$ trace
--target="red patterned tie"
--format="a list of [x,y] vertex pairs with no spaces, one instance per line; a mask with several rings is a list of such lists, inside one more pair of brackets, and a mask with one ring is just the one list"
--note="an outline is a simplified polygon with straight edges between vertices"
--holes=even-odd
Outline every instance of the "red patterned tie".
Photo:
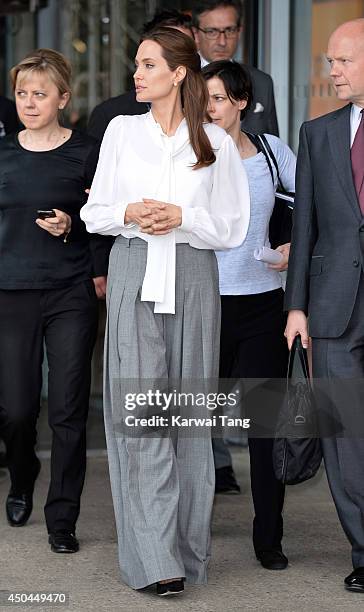
[[361,112],[361,120],[357,130],[351,150],[351,158],[352,170],[356,191],[362,214],[364,215],[364,143],[364,116],[363,109]]

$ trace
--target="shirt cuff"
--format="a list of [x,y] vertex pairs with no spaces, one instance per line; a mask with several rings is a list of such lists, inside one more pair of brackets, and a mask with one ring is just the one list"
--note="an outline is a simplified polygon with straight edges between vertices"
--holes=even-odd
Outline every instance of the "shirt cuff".
[[191,208],[182,208],[182,222],[178,229],[187,232],[192,232],[195,222],[196,213],[195,209]]
[[130,228],[128,227],[133,227],[137,225],[135,222],[130,222],[132,223],[125,224],[125,215],[126,209],[128,205],[123,203],[119,205],[114,208],[114,221],[116,226],[125,227]]

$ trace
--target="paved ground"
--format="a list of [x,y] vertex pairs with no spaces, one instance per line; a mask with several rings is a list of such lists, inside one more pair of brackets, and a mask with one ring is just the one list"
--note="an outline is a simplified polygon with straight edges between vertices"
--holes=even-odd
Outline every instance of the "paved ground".
[[[339,526],[323,472],[310,483],[288,489],[285,513],[285,533],[284,548],[290,560],[289,570],[281,572],[270,572],[261,568],[253,554],[250,536],[252,516],[251,498],[248,488],[248,456],[246,451],[234,452],[234,458],[238,475],[243,491],[241,496],[220,496],[216,501],[213,520],[213,553],[208,587],[187,587],[183,597],[161,600],[152,593],[133,592],[120,581],[116,555],[116,541],[106,459],[100,452],[90,450],[88,472],[78,530],[81,546],[80,553],[73,555],[56,555],[50,552],[45,531],[42,506],[46,497],[49,469],[47,451],[42,450],[42,470],[36,485],[34,511],[27,527],[15,529],[7,525],[2,508],[9,486],[7,475],[0,472],[0,589],[30,591],[69,592],[70,600],[67,610],[82,612],[115,612],[125,610],[129,612],[177,611],[216,612],[244,611],[323,612],[358,612],[364,609],[364,595],[346,592],[342,585],[343,577],[351,571],[349,547]],[[97,421],[96,417],[90,421],[91,427]],[[99,440],[102,436],[94,435],[93,440]],[[41,606],[44,611],[55,608]],[[11,608],[0,606],[5,612]],[[14,609],[27,609],[23,605]]]

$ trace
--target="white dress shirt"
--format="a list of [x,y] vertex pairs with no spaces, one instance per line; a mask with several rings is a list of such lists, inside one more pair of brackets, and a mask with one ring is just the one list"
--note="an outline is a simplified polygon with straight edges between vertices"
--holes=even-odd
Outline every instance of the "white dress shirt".
[[353,103],[351,107],[350,122],[350,129],[351,145],[352,147],[355,137],[355,136],[361,120],[361,115],[362,107],[360,107],[354,104]]
[[201,69],[208,65],[210,62],[203,57],[200,52],[199,52],[201,63]]
[[[240,245],[244,240],[248,229],[250,213],[250,205],[248,181],[235,144],[225,131],[210,122],[204,125],[216,156],[216,161],[210,166],[195,170],[191,167],[197,160],[190,143],[187,124],[184,118],[173,136],[166,136],[150,111],[143,115],[115,117],[109,124],[102,142],[98,164],[87,203],[81,210],[81,216],[89,232],[116,236],[120,234],[128,238],[139,237],[148,242],[147,262],[141,297],[143,301],[155,301],[154,313],[175,313],[175,272],[176,242],[185,242],[198,249],[226,249]],[[141,202],[145,197],[182,206],[182,225],[166,235],[156,236],[142,233],[136,224],[124,224],[125,209],[129,203]]]

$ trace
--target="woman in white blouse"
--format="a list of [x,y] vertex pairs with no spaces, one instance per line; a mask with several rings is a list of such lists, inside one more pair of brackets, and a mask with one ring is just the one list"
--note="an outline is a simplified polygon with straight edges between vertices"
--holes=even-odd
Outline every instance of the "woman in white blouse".
[[[274,209],[277,175],[272,158],[270,162],[272,173],[262,149],[253,137],[241,131],[240,122],[251,103],[252,93],[251,79],[246,69],[236,62],[216,61],[202,69],[209,91],[209,113],[214,123],[225,129],[237,145],[241,158],[241,171],[247,174],[250,189],[251,209],[249,229],[244,243],[237,247],[217,254],[222,311],[220,355],[220,377],[238,379],[282,379],[286,376],[288,353],[283,333],[285,328],[282,281],[279,272],[287,268],[289,243],[278,245],[276,255],[281,253],[281,262],[270,265],[256,259],[254,254],[257,249],[270,247],[269,224]],[[244,396],[244,406],[252,422],[249,437],[251,484],[255,515],[253,527],[253,542],[256,555],[264,568],[275,570],[287,568],[287,559],[282,551],[284,486],[275,478],[272,459],[272,439],[267,437],[267,432],[274,422],[274,414],[282,396],[278,393],[270,393],[267,401],[261,391],[256,390]],[[287,191],[295,191],[295,156],[288,146],[277,137],[266,134],[266,139],[276,160],[282,182]],[[217,485],[223,490],[236,488],[230,453],[223,440],[218,438],[213,441]],[[278,387],[271,382],[272,389]],[[263,426],[258,432],[257,425]]]
[[[123,579],[136,590],[157,582],[157,594],[164,595],[183,591],[183,578],[194,584],[205,583],[210,551],[210,520],[214,491],[214,470],[210,432],[207,427],[182,432],[177,425],[171,426],[172,419],[165,403],[157,401],[157,393],[188,386],[188,378],[201,381],[218,377],[220,310],[217,266],[214,250],[235,247],[244,240],[249,221],[249,198],[247,182],[234,142],[223,130],[211,123],[204,123],[208,99],[207,89],[200,72],[200,59],[192,39],[172,28],[162,28],[146,35],[137,52],[135,79],[137,100],[152,103],[152,111],[141,116],[118,116],[110,122],[102,143],[98,167],[88,201],[81,214],[89,231],[117,236],[111,254],[108,287],[108,319],[105,344],[105,378],[104,409],[111,482],[118,535],[120,567]],[[201,416],[189,405],[189,416]],[[187,408],[181,405],[181,417]]]

